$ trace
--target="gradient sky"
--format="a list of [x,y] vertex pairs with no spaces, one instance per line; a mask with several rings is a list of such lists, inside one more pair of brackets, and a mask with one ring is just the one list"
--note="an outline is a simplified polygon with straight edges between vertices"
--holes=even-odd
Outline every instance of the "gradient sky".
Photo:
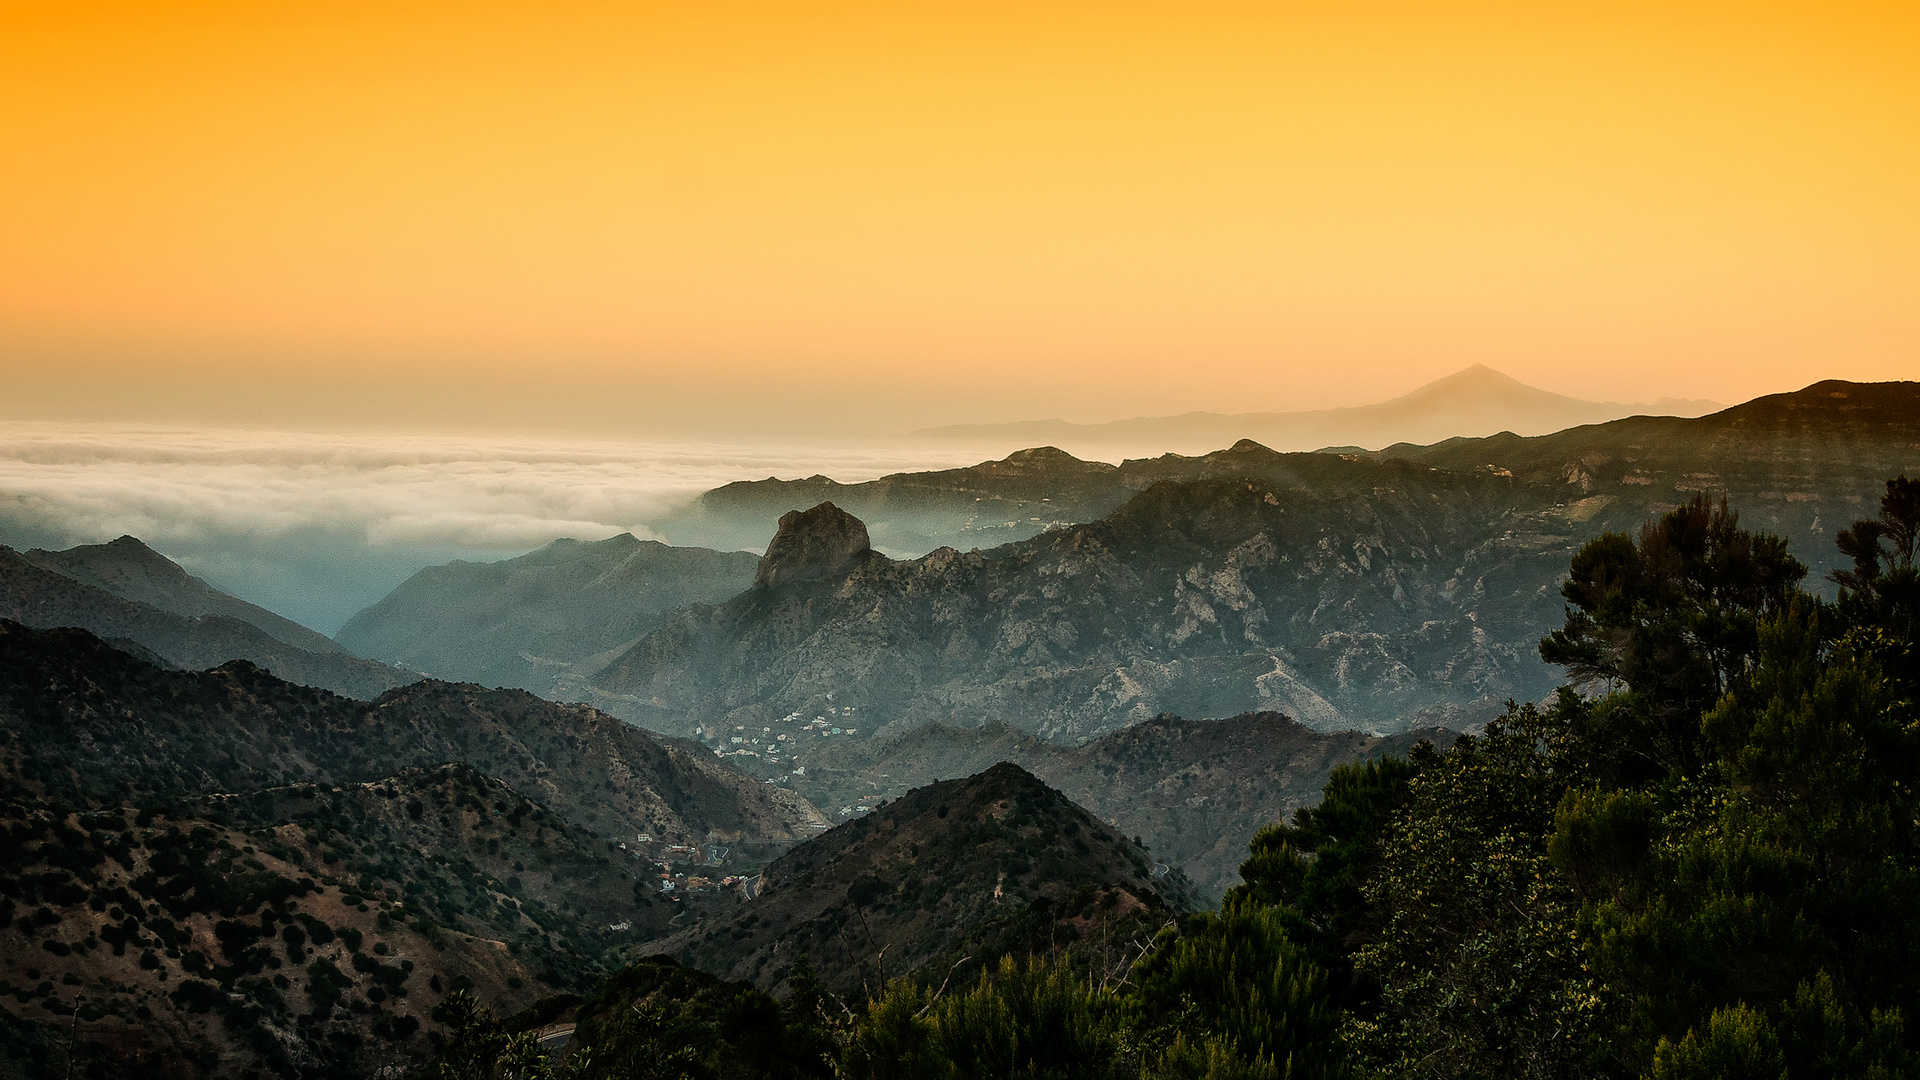
[[1728,4],[1177,3],[96,4],[0,4],[0,415],[300,425],[589,429],[617,434],[884,431],[957,421],[1306,408],[1377,401],[1477,361],[1563,394],[1634,401],[1669,395],[1735,401],[1825,378],[1920,378],[1920,5]]

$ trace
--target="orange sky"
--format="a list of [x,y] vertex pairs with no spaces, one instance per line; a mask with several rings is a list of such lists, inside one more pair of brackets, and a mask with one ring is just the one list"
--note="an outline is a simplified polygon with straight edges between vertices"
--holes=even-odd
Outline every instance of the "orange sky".
[[485,427],[504,424],[730,432],[743,424],[885,430],[956,421],[1322,407],[1378,400],[1477,361],[1565,394],[1636,401],[1667,395],[1735,400],[1824,378],[1920,378],[1920,6],[1831,4],[1509,4],[809,4],[0,3],[0,415]]

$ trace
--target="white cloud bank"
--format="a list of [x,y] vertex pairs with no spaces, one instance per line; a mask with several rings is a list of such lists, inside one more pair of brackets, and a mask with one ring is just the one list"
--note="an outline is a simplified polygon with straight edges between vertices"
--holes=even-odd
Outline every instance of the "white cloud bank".
[[702,491],[730,481],[777,475],[789,478],[822,473],[850,482],[903,470],[971,464],[978,453],[927,448],[892,450],[387,435],[340,435],[0,420],[0,539],[59,547],[133,534],[234,591],[328,631],[413,569],[454,556],[497,557],[526,551],[559,537],[600,539],[626,531],[648,537],[646,523]]
[[973,463],[977,453],[596,442],[396,435],[336,436],[296,433],[0,421],[0,511],[11,524],[72,537],[76,543],[131,533],[153,542],[231,534],[273,539],[350,530],[370,545],[522,550],[562,536],[594,540],[629,530],[644,534],[644,522],[708,488],[739,479],[824,473],[847,482],[895,471]]

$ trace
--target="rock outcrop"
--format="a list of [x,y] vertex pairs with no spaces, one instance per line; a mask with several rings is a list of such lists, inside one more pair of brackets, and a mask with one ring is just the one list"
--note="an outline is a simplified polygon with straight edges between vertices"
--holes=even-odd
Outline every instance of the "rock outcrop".
[[864,522],[829,502],[821,503],[805,511],[790,511],[779,518],[777,532],[759,563],[754,581],[755,587],[768,587],[837,576],[848,572],[874,553]]

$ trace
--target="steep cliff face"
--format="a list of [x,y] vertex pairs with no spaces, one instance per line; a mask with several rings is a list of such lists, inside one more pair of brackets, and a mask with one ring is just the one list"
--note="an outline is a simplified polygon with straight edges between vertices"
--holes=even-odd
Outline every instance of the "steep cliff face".
[[790,511],[780,517],[777,532],[755,570],[754,586],[764,588],[844,575],[874,553],[864,524],[857,518],[839,509],[831,502],[823,502],[805,511]]
[[691,609],[645,639],[595,677],[596,703],[647,726],[679,734],[764,726],[788,715],[853,714],[864,732],[937,721],[973,725],[998,718],[1048,738],[1078,740],[1163,713],[1219,717],[1264,708],[1283,711],[1315,729],[1400,729],[1440,720],[1469,721],[1509,697],[1536,698],[1553,684],[1533,644],[1561,615],[1556,585],[1572,538],[1570,525],[1538,488],[1498,476],[1319,456],[1342,483],[1306,490],[1252,477],[1158,484],[1108,517],[981,554],[944,549],[909,563],[869,557],[842,574],[753,590],[719,607]]

